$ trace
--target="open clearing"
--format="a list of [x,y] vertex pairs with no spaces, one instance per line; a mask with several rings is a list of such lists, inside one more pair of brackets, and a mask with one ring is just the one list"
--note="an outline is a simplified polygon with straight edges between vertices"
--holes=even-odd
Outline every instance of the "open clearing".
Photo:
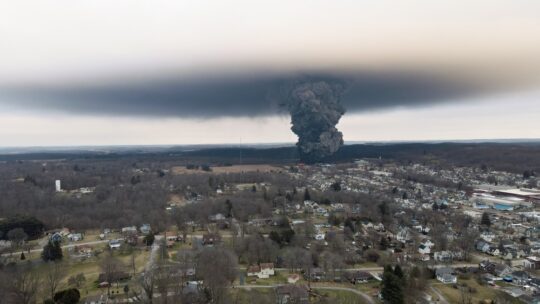
[[171,171],[175,174],[207,174],[212,173],[216,174],[229,173],[256,172],[274,172],[283,171],[285,168],[264,164],[254,164],[250,165],[241,165],[223,166],[211,167],[212,171],[208,172],[200,169],[187,169],[186,167],[182,166],[173,167]]

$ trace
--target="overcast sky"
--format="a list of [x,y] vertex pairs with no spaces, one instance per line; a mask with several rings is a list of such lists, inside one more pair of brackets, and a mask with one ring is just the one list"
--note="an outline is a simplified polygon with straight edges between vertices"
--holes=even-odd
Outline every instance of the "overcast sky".
[[290,119],[280,106],[279,91],[294,79],[341,79],[349,85],[343,99],[347,112],[338,126],[347,141],[528,138],[540,138],[540,2],[536,0],[455,0],[271,1],[97,1],[4,1],[0,1],[0,146],[135,144],[179,144],[293,142],[297,139],[290,130]]

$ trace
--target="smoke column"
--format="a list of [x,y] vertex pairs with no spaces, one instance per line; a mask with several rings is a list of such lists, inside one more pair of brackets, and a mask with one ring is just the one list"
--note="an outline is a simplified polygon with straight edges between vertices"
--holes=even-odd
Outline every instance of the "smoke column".
[[315,81],[313,82],[307,81],[297,83],[288,89],[287,100],[286,104],[291,116],[291,129],[298,137],[297,145],[301,160],[310,163],[319,161],[335,153],[343,144],[343,134],[335,128],[345,111],[344,107],[340,104],[340,98],[345,90],[345,85],[339,82]]

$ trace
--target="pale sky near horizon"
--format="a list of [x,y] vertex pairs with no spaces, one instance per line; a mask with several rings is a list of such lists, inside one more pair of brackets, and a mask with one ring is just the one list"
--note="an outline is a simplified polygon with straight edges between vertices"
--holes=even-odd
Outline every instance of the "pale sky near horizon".
[[289,116],[269,106],[264,87],[297,74],[326,73],[354,78],[355,91],[344,98],[347,109],[338,126],[346,141],[489,139],[516,138],[540,138],[540,0],[472,0],[464,2],[451,0],[355,1],[350,0],[234,1],[107,1],[103,0],[87,1],[0,1],[0,146],[46,146],[156,144],[265,143],[294,142],[297,138],[290,130]]

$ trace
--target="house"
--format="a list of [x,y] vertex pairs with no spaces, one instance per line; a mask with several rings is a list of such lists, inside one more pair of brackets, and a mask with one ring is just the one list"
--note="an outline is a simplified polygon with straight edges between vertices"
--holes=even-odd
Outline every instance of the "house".
[[165,233],[167,245],[167,247],[171,247],[174,246],[175,243],[180,241],[184,238],[182,236],[177,234],[177,233],[168,231],[170,232],[168,232]]
[[424,244],[420,244],[418,248],[418,253],[420,253],[422,255],[429,255],[431,252],[431,248],[427,246]]
[[493,286],[495,285],[495,281],[500,281],[501,279],[489,273],[485,273],[481,275],[481,279],[488,284]]
[[265,275],[271,276],[275,275],[275,271],[274,264],[272,263],[262,263],[260,264],[261,272]]
[[122,234],[136,234],[137,232],[137,228],[135,226],[131,226],[129,227],[125,227],[121,229]]
[[297,283],[300,279],[301,278],[300,275],[296,274],[292,274],[288,276],[287,281],[289,284],[293,284]]
[[218,234],[214,233],[210,233],[208,234],[204,234],[202,238],[202,244],[205,246],[212,246],[221,242],[221,236]]
[[430,255],[428,254],[419,254],[421,255],[417,258],[421,261],[424,261],[425,262],[430,260]]
[[523,262],[523,265],[525,269],[540,269],[540,257],[534,256],[527,256]]
[[479,263],[479,268],[484,271],[486,272],[491,273],[494,271],[496,264],[488,260],[484,260]]
[[125,236],[125,243],[126,243],[132,246],[137,246],[139,240],[138,235],[134,234],[129,234]]
[[436,279],[445,284],[453,284],[457,283],[457,277],[453,269],[449,267],[442,267],[444,268],[440,268],[436,269]]
[[98,283],[100,287],[106,287],[115,282],[122,281],[126,280],[130,278],[130,276],[128,273],[121,271],[116,271],[118,272],[113,272],[108,275],[108,274],[104,273],[100,273],[98,279]]
[[492,245],[487,242],[480,240],[476,242],[475,246],[476,250],[481,252],[485,253],[489,252],[491,246]]
[[440,262],[451,262],[453,258],[452,253],[448,251],[438,251],[440,252],[435,252],[433,258],[434,256],[434,260]]
[[189,281],[187,282],[186,282],[182,289],[182,293],[184,298],[185,298],[187,303],[194,303],[198,302],[200,291],[201,293],[201,282],[197,281]]
[[111,250],[118,249],[121,247],[121,241],[119,240],[113,240],[109,241],[109,247]]
[[500,255],[500,251],[497,247],[491,246],[490,247],[487,253],[493,256],[498,256]]
[[219,213],[218,213],[214,215],[210,215],[209,217],[209,221],[211,222],[215,222],[224,221],[226,220],[226,218],[223,214]]
[[260,279],[266,279],[275,274],[274,268],[274,264],[272,263],[262,263],[259,265],[253,265],[248,267],[247,274],[248,277],[252,277],[256,276]]
[[57,232],[53,234],[52,234],[49,239],[51,242],[58,243],[62,242],[63,237],[62,237],[61,233]]
[[63,237],[67,236],[70,232],[70,229],[68,228],[64,228],[66,227],[62,228],[59,232],[62,237]]
[[454,251],[440,251],[434,253],[434,260],[440,262],[450,262],[454,260],[462,260],[463,256],[462,252]]
[[321,233],[317,233],[319,234],[316,234],[314,238],[316,239],[314,240],[318,240],[321,241],[325,239],[325,234]]
[[1,240],[0,241],[0,250],[8,248],[11,248],[12,244],[12,242],[11,241]]
[[194,278],[196,274],[196,269],[193,267],[187,267],[189,268],[181,269],[178,272],[178,273],[181,277]]
[[493,274],[501,278],[502,278],[507,275],[509,275],[512,271],[512,269],[508,266],[507,265],[498,263],[499,264],[495,264],[495,266],[492,272],[492,274]]
[[401,229],[400,229],[396,236],[397,241],[404,243],[408,242],[412,240],[412,236],[408,228],[403,228]]
[[354,272],[350,272],[345,274],[345,276],[352,284],[365,283],[366,283],[371,280],[374,279],[372,275],[370,273],[362,271],[358,271]]
[[519,270],[521,271],[515,271],[511,273],[512,280],[514,284],[521,286],[523,286],[527,284],[529,282],[530,278],[529,274],[527,272],[523,271]]
[[319,268],[314,268],[309,271],[309,276],[307,271],[304,274],[304,279],[316,282],[323,280],[323,279],[326,275],[325,271],[323,269]]
[[497,236],[493,233],[488,231],[485,231],[481,233],[480,238],[487,242],[493,242],[493,241],[496,237]]
[[288,284],[290,285],[281,285],[276,288],[276,303],[279,304],[309,304],[309,295],[307,286]]
[[412,227],[414,228],[414,229],[418,231],[418,232],[423,234],[426,235],[430,232],[430,228],[426,226],[418,225],[416,225]]
[[72,241],[73,242],[77,242],[83,240],[83,234],[81,233],[72,233],[67,236],[68,240]]
[[151,233],[151,228],[150,224],[144,224],[139,228],[140,232],[144,235],[147,235]]
[[79,246],[75,247],[75,251],[81,256],[86,257],[91,257],[93,254],[93,249],[92,247],[87,245],[82,245],[84,246]]

